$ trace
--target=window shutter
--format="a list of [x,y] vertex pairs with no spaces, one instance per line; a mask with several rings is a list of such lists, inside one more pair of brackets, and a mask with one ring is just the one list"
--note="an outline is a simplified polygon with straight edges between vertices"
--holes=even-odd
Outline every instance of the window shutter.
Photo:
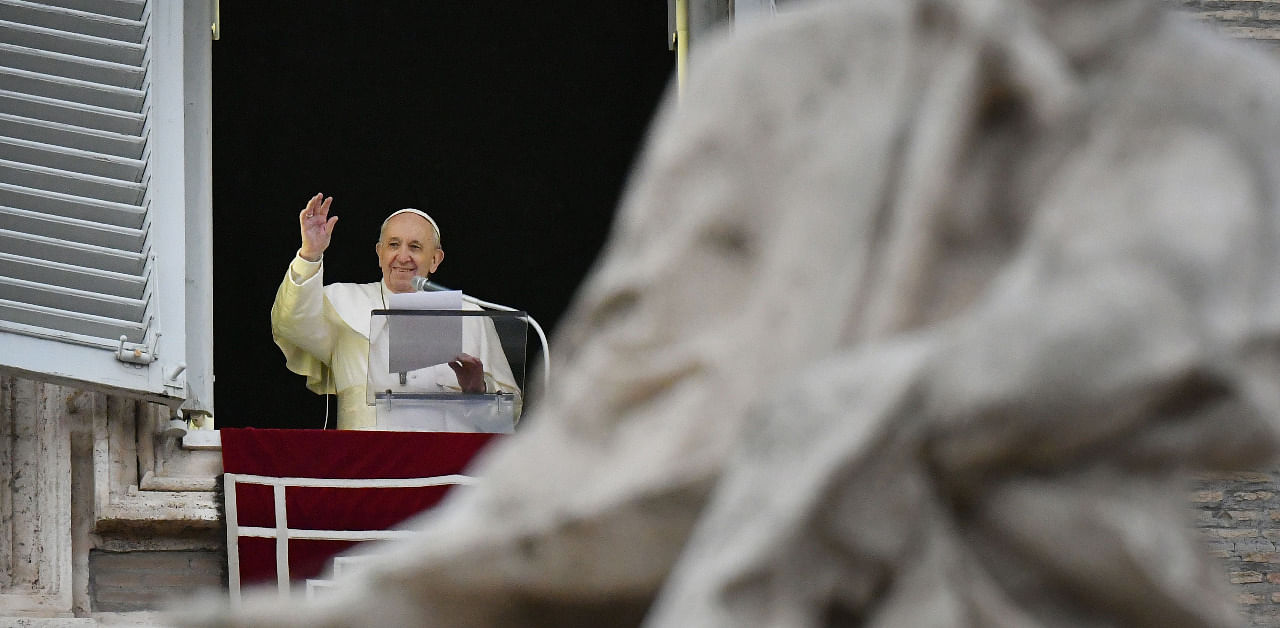
[[[187,231],[208,235],[209,20],[207,3],[134,0],[0,0],[0,367],[34,378],[78,383],[176,403],[186,399],[188,409],[211,412],[211,355],[189,355],[188,336],[209,337],[209,242],[193,242]],[[205,102],[188,103],[185,95],[203,95]],[[204,286],[187,287],[189,275]]]

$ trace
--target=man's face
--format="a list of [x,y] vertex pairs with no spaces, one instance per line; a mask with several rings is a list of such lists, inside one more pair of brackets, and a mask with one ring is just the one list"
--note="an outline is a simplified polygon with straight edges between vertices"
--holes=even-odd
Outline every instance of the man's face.
[[407,213],[395,216],[387,222],[376,248],[383,277],[388,288],[397,293],[413,292],[412,279],[415,275],[425,277],[434,272],[443,259],[444,252],[438,247],[430,222],[417,215]]

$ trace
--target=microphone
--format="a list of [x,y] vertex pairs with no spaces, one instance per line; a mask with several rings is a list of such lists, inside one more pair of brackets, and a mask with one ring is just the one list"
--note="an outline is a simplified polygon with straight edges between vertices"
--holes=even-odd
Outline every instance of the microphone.
[[411,284],[415,291],[425,291],[429,292],[438,291],[448,291],[451,289],[431,281],[425,277],[417,276],[411,278]]

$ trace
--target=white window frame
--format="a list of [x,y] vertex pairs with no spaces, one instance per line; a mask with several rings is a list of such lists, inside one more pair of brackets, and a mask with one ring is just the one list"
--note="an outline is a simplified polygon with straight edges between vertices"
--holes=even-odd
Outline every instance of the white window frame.
[[144,11],[150,12],[146,113],[148,124],[146,194],[152,310],[154,315],[143,343],[123,346],[92,346],[69,334],[0,322],[0,370],[23,377],[145,398],[198,414],[213,413],[211,149],[211,51],[212,0],[150,0]]

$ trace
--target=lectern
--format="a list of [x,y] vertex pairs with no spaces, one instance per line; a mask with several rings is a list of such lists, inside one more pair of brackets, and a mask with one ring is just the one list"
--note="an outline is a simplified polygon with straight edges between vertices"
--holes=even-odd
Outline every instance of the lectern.
[[[527,314],[517,311],[383,309],[372,311],[370,325],[369,377],[366,387],[366,402],[376,408],[376,430],[511,433],[519,419],[522,407],[528,325]],[[463,391],[459,384],[457,373],[447,364],[463,353],[479,358],[484,365],[484,391]]]

